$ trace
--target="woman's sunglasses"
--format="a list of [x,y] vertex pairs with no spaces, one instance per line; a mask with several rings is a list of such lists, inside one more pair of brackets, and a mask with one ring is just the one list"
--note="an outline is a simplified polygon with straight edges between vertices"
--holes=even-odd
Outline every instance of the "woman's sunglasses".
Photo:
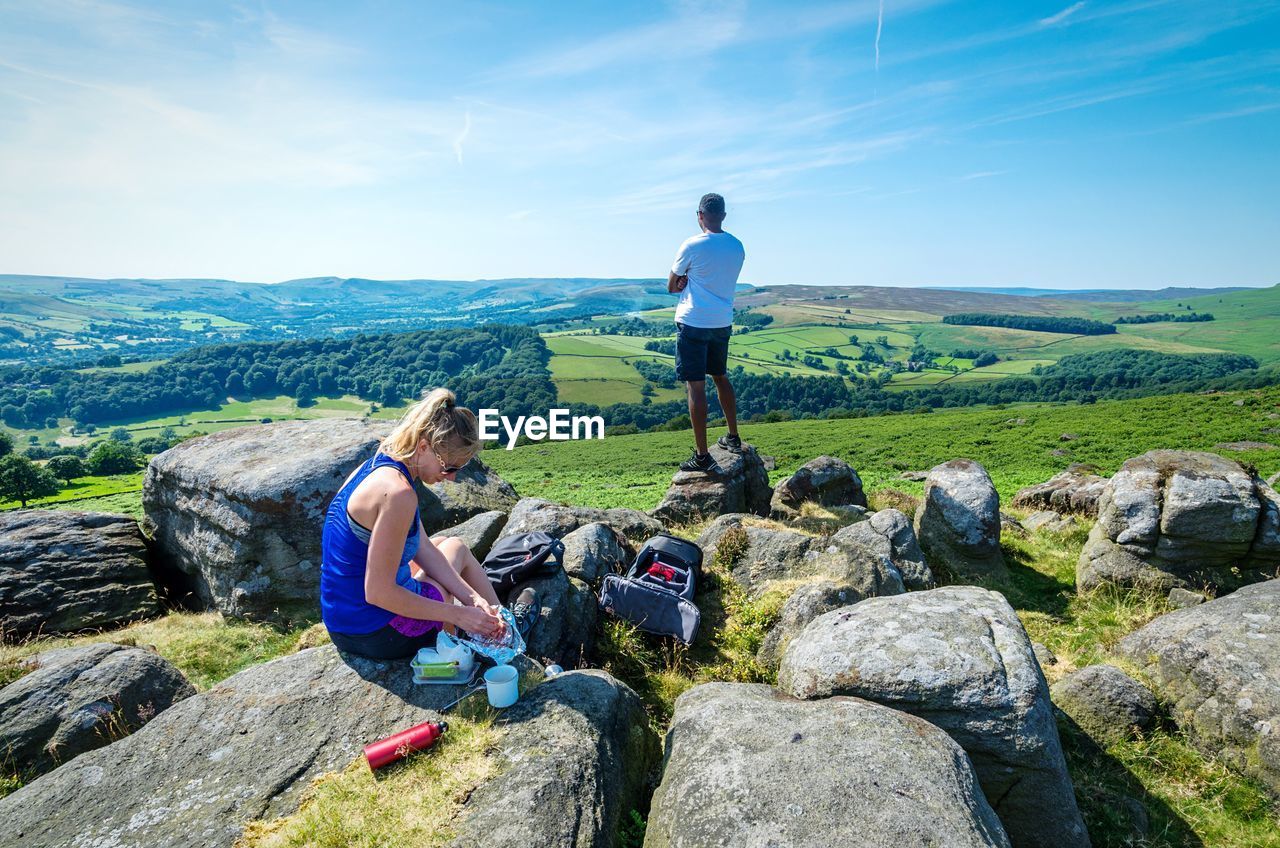
[[446,475],[456,473],[461,470],[464,466],[451,466],[446,464],[444,460],[436,450],[432,446],[432,451],[438,463],[441,467],[442,473]]

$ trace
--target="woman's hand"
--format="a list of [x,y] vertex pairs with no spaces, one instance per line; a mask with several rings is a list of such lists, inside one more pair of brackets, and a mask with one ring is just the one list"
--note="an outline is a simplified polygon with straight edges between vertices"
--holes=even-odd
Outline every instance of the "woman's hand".
[[500,635],[504,626],[504,622],[488,604],[483,607],[457,607],[455,624],[471,633],[491,638]]

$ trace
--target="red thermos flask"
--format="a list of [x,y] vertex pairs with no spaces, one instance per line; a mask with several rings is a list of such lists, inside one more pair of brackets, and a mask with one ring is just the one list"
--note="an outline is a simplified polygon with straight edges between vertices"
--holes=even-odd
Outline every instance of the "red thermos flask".
[[429,748],[448,728],[447,722],[425,722],[401,732],[367,745],[364,749],[364,754],[372,771],[402,759],[411,753]]

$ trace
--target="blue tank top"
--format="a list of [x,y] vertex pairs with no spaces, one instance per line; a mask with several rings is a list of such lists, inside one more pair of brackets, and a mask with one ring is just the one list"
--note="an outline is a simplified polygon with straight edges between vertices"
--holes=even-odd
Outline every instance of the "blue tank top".
[[[371,633],[388,624],[396,614],[366,602],[364,588],[370,532],[351,517],[347,508],[350,495],[375,468],[393,466],[413,485],[412,477],[404,464],[380,452],[364,463],[333,499],[327,510],[322,536],[322,555],[320,588],[322,620],[329,631],[354,635]],[[396,577],[396,583],[416,591],[416,581],[412,577],[409,563],[419,548],[419,521],[415,518],[407,536]]]

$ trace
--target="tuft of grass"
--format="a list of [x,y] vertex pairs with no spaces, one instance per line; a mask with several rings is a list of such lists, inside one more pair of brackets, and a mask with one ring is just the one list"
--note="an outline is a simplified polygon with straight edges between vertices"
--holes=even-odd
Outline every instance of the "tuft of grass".
[[23,661],[41,651],[103,642],[150,647],[181,670],[197,690],[204,690],[245,668],[291,652],[311,622],[306,621],[287,627],[225,619],[217,612],[192,613],[175,611],[159,618],[134,624],[112,631],[69,637],[38,637],[16,645],[0,644],[0,683],[12,682],[31,670]]
[[1003,592],[1017,611],[1031,639],[1045,644],[1059,659],[1059,663],[1044,670],[1051,683],[1071,670],[1100,662],[1118,662],[1110,652],[1121,638],[1169,610],[1166,600],[1162,597],[1136,590],[1107,586],[1079,595],[1075,588],[1075,567],[1089,530],[1082,527],[1065,534],[1038,532],[1023,537],[1006,533],[1002,539],[1002,548],[1011,574],[1008,583],[988,586]]
[[271,822],[251,822],[234,845],[238,848],[377,848],[390,845],[441,846],[454,839],[458,817],[467,798],[476,787],[497,775],[499,769],[495,755],[502,733],[490,720],[475,721],[454,717],[446,734],[431,748],[373,774],[361,757],[340,772],[320,776],[307,790],[297,813]]

